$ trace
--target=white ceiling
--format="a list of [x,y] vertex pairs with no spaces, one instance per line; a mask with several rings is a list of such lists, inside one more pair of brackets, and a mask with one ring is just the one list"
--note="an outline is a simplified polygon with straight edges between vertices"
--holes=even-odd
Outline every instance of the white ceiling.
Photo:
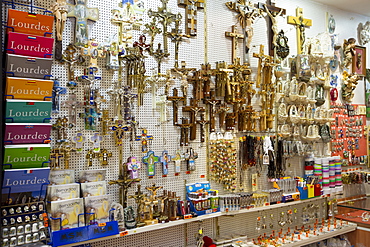
[[321,0],[313,0],[313,1],[332,6],[351,12],[357,13],[368,16],[370,17],[370,0]]

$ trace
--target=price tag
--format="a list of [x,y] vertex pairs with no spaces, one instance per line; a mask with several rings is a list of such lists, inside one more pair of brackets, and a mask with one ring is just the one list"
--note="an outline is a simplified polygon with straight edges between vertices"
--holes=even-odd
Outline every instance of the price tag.
[[205,178],[205,175],[200,175],[200,178]]
[[101,227],[102,227],[106,226],[106,223],[99,223],[98,226]]
[[122,231],[124,232],[120,232],[119,236],[122,237],[128,235],[128,231]]

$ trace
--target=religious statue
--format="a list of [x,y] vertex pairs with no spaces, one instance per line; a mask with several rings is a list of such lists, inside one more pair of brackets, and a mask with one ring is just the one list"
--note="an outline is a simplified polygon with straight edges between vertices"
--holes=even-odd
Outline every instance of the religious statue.
[[50,11],[52,11],[55,17],[56,21],[56,40],[58,41],[62,41],[62,34],[64,29],[68,11],[67,8],[66,0],[56,0],[56,2],[51,6]]
[[370,42],[370,21],[368,21],[364,24],[361,23],[359,24],[360,28],[360,41],[361,45],[365,45]]
[[344,67],[349,68],[352,63],[352,59],[355,54],[355,47],[356,39],[354,38],[349,38],[347,41],[345,38],[343,45],[343,51],[345,58],[344,56],[343,65]]
[[277,13],[278,12],[270,12],[270,11],[266,5],[263,6],[265,6],[265,10],[269,17],[270,17],[272,25],[271,24],[271,28],[273,32],[273,39],[272,41],[275,48],[277,45],[277,38],[278,32],[277,21],[277,17],[278,17],[282,14],[284,9],[279,9],[281,10]]

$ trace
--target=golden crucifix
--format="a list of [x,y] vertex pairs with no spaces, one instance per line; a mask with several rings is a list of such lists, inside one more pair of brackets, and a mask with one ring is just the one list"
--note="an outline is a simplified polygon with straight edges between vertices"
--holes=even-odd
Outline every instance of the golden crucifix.
[[291,24],[296,26],[297,34],[297,54],[302,54],[303,52],[305,41],[305,28],[308,27],[312,26],[312,20],[310,19],[305,19],[303,16],[303,9],[298,7],[296,10],[296,17],[292,16],[288,16],[287,21],[288,24]]

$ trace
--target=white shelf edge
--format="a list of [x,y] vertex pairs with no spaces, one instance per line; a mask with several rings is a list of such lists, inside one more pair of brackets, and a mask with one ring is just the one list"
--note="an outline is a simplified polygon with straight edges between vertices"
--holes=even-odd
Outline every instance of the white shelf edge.
[[340,235],[348,233],[356,230],[357,229],[357,225],[355,224],[351,225],[353,224],[349,223],[352,224],[341,229],[332,231],[332,232],[322,234],[316,237],[306,239],[298,241],[293,243],[289,243],[281,246],[285,247],[294,247],[306,245],[313,243],[314,243],[327,239]]
[[248,209],[243,209],[238,211],[224,212],[218,212],[204,215],[196,217],[189,219],[183,219],[166,223],[160,223],[137,228],[128,230],[126,235],[122,236],[121,234],[125,232],[125,231],[118,234],[100,238],[83,241],[72,244],[64,245],[59,246],[62,247],[69,247],[100,241],[136,234],[151,231],[162,229],[174,226],[181,225],[193,222],[209,219],[222,216],[231,216],[239,214],[267,210],[279,207],[290,206],[322,199],[322,197],[316,197],[314,198],[297,201],[290,202],[271,205],[267,206],[259,207]]

